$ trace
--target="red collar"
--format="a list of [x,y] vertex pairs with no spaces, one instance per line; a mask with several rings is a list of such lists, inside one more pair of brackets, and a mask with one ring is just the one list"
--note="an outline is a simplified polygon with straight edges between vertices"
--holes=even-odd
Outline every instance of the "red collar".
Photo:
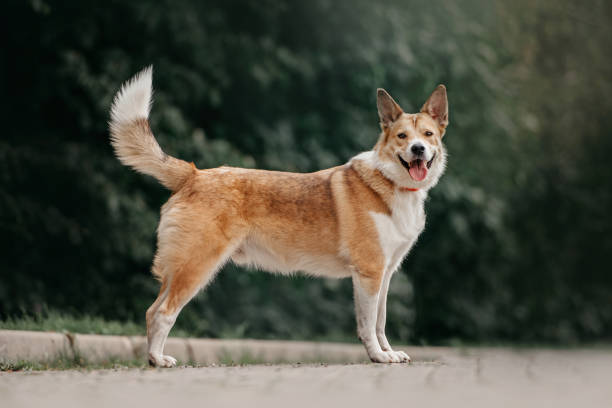
[[399,186],[399,191],[402,192],[415,192],[419,190],[418,188],[400,187]]

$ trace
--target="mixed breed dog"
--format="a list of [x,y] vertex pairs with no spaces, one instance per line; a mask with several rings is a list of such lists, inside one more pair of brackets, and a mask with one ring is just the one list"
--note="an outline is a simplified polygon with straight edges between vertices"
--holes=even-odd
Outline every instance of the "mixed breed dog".
[[299,271],[310,275],[337,278],[351,277],[353,283],[358,336],[372,361],[382,363],[410,362],[408,354],[391,348],[385,334],[387,294],[391,278],[425,226],[424,202],[430,189],[436,185],[445,168],[446,154],[442,141],[448,122],[448,106],[446,90],[442,84],[436,88],[418,113],[406,113],[384,89],[377,89],[377,102],[381,131],[373,150],[359,154],[340,166],[305,174],[226,167],[200,170],[195,165],[165,154],[155,139],[148,122],[152,92],[152,68],[148,67],[124,84],[112,103],[110,124],[111,142],[120,161],[140,172],[154,177],[173,193],[162,207],[157,234],[157,249],[151,272],[161,283],[159,295],[146,313],[149,362],[154,366],[169,367],[176,365],[176,359],[162,353],[168,334],[181,310],[197,292],[209,283],[217,271],[228,261],[281,274],[289,274]]

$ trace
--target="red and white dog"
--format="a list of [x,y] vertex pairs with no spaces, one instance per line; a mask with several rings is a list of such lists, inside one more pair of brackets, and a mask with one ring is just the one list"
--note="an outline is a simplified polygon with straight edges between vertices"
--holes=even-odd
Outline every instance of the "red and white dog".
[[163,206],[158,231],[158,247],[151,271],[161,282],[160,294],[146,313],[149,359],[152,365],[170,367],[176,365],[176,359],[162,353],[166,338],[181,309],[212,277],[228,261],[280,273],[301,271],[311,275],[337,278],[350,277],[353,281],[358,335],[372,361],[384,363],[410,362],[410,358],[405,352],[393,350],[385,336],[386,300],[390,279],[424,228],[425,222],[424,202],[429,189],[436,185],[445,168],[446,154],[442,141],[448,122],[447,94],[443,84],[436,88],[418,113],[405,113],[386,91],[378,88],[377,103],[382,131],[373,150],[359,154],[343,165],[313,173],[303,174],[225,167],[199,170],[191,163],[166,155],[155,140],[148,123],[152,90],[152,68],[147,68],[125,83],[114,99],[110,124],[111,142],[120,161],[142,173],[155,177],[173,193]]

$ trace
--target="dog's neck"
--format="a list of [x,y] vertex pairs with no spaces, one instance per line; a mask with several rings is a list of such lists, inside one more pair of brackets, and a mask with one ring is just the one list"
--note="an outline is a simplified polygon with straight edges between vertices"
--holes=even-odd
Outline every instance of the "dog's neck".
[[366,161],[357,157],[350,161],[349,165],[357,174],[364,184],[376,193],[386,204],[390,209],[392,206],[393,195],[396,189],[395,183],[383,175],[381,171],[373,167]]
[[390,209],[394,207],[394,201],[398,199],[409,198],[415,198],[424,200],[427,196],[427,191],[415,188],[399,186],[383,174],[381,170],[377,168],[371,159],[371,155],[375,152],[366,152],[354,157],[349,163],[350,167],[357,173],[364,184],[377,193]]

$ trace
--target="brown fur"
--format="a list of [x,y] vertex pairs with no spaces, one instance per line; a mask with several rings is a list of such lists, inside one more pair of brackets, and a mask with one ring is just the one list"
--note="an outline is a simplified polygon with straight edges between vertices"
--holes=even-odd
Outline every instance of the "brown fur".
[[[275,253],[289,256],[293,253],[336,256],[341,252],[341,243],[347,246],[343,261],[347,267],[355,267],[371,284],[371,291],[377,290],[381,278],[383,258],[375,239],[377,235],[373,222],[367,215],[371,211],[391,214],[389,204],[394,187],[391,181],[361,163],[357,163],[308,174],[301,174],[222,167],[218,169],[200,170],[186,181],[163,208],[158,237],[159,245],[153,271],[164,282],[167,275],[172,277],[165,313],[171,314],[204,283],[208,281],[224,251],[233,245],[239,253],[239,244],[254,237],[266,243],[268,249]],[[374,241],[362,238],[373,237]]]
[[[141,172],[155,177],[174,193],[162,208],[158,232],[158,246],[151,272],[162,282],[159,295],[147,312],[147,330],[150,360],[157,365],[171,366],[177,361],[162,354],[165,339],[181,308],[209,281],[225,262],[248,263],[285,273],[300,270],[317,275],[337,277],[353,277],[361,304],[357,308],[358,331],[373,361],[409,361],[408,355],[392,352],[385,338],[381,343],[384,351],[372,336],[372,308],[385,279],[382,300],[386,298],[392,260],[397,268],[397,250],[408,251],[397,245],[397,239],[389,244],[384,233],[398,234],[388,226],[395,218],[394,210],[398,192],[419,190],[391,181],[399,178],[401,184],[409,176],[397,157],[399,151],[406,151],[416,137],[435,147],[440,145],[448,120],[445,87],[438,87],[418,114],[407,114],[382,88],[378,92],[378,105],[382,131],[373,153],[379,162],[373,161],[366,156],[358,156],[345,165],[313,173],[303,174],[226,167],[198,170],[195,165],[166,155],[157,144],[146,119],[138,115],[149,115],[151,68],[143,71],[126,84],[115,98],[111,112],[111,141],[120,160]],[[424,224],[423,195],[417,195],[410,203],[409,214],[415,214],[403,239],[413,243]],[[437,179],[444,166],[444,149],[440,154]],[[433,135],[422,136],[429,130]],[[399,227],[404,229],[405,219]]]
[[[340,256],[348,269],[353,268],[362,278],[370,293],[375,293],[379,288],[384,266],[384,259],[373,220],[367,215],[371,212],[391,214],[391,202],[396,186],[380,172],[357,160],[350,164],[307,174],[245,169],[226,167],[198,171],[194,165],[164,155],[164,161],[175,160],[179,163],[172,174],[179,181],[163,183],[176,191],[163,208],[158,237],[158,248],[152,272],[166,284],[169,280],[169,292],[160,312],[172,315],[185,304],[201,286],[205,285],[223,262],[233,255],[224,253],[232,248],[240,255],[240,244],[254,237],[264,243],[270,252],[290,258],[294,254]],[[429,130],[435,134],[429,137],[434,144],[440,143],[443,131],[431,116],[425,113],[411,114],[399,113],[394,122],[384,127],[376,147],[381,156],[390,158],[394,151],[409,143],[419,133]],[[145,132],[153,138],[146,120],[141,119],[124,129],[130,134]],[[399,139],[397,134],[404,132],[408,137]]]

